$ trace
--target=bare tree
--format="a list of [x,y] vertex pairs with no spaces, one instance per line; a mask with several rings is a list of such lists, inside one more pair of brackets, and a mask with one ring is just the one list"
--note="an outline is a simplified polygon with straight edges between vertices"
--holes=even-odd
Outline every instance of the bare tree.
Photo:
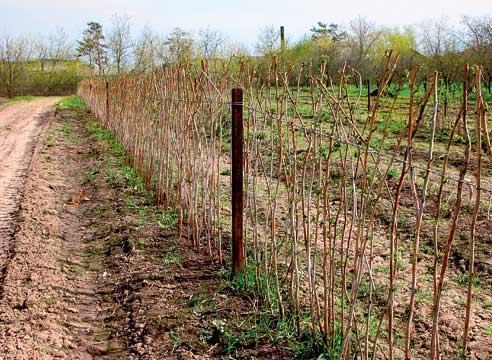
[[[57,88],[62,82],[66,82],[69,77],[81,76],[76,68],[69,69],[68,64],[74,57],[72,44],[70,42],[67,35],[63,29],[59,28],[56,32],[50,34],[44,39],[37,41],[33,57],[36,61],[32,65],[39,65],[42,76],[42,81],[37,84],[42,84],[42,88],[35,90],[48,95],[52,90]],[[33,66],[29,71],[38,71]]]
[[156,68],[165,64],[169,61],[169,56],[165,44],[165,40],[153,32],[150,27],[145,27],[140,36],[133,46],[133,56],[134,60],[133,69],[134,72],[146,72]]
[[457,51],[459,46],[459,39],[453,31],[446,18],[444,17],[439,19],[427,21],[423,23],[419,26],[420,30],[420,48],[423,53],[428,56],[440,56]]
[[240,57],[238,58],[246,57],[250,56],[250,52],[248,48],[243,44],[238,42],[228,42],[224,44],[224,56],[227,57]]
[[132,46],[131,41],[131,32],[130,17],[126,16],[122,16],[115,14],[112,20],[112,27],[107,36],[107,45],[110,58],[112,63],[115,67],[116,73],[120,74],[128,64],[128,62]]
[[461,45],[460,38],[452,26],[450,26],[447,18],[442,17],[440,18],[424,22],[419,26],[420,30],[420,38],[418,46],[424,55],[427,55],[427,63],[430,70],[438,70],[443,76],[443,78],[451,82],[457,80],[456,76],[459,74],[465,60],[460,53],[462,49]]
[[73,56],[72,49],[72,45],[69,41],[66,33],[62,28],[58,28],[55,32],[50,34],[44,39],[37,42],[34,55],[40,63],[41,70],[43,71],[55,68],[60,61],[71,59]]
[[353,65],[361,71],[366,72],[368,71],[367,67],[369,62],[369,56],[372,49],[377,40],[381,37],[382,32],[376,28],[375,24],[360,16],[350,22],[349,27],[349,35],[348,42],[350,55],[349,58]]
[[222,55],[224,45],[226,41],[224,37],[220,32],[207,28],[199,31],[198,44],[198,51],[200,55],[206,58],[216,58]]
[[482,65],[488,77],[489,83],[489,88],[492,78],[492,16],[484,16],[475,18],[467,17],[463,17],[463,22],[466,27],[466,31],[463,39],[467,47],[472,62]]
[[270,56],[279,51],[280,45],[279,41],[280,35],[278,30],[273,26],[269,26],[262,29],[259,34],[256,46],[256,52],[261,55]]
[[17,89],[26,75],[26,67],[27,63],[31,58],[33,51],[32,42],[25,38],[20,37],[16,38],[7,35],[0,38],[0,84],[5,90],[5,92],[9,98],[13,97],[19,89]]
[[180,28],[175,28],[169,35],[166,40],[166,44],[169,50],[170,60],[173,62],[187,62],[192,58],[193,54],[193,50],[194,40],[189,33]]

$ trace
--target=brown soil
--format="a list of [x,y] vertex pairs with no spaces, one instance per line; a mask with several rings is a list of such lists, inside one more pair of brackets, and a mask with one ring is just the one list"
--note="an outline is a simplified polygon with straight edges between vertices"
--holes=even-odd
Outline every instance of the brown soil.
[[[206,254],[195,250],[190,239],[179,239],[172,210],[154,206],[152,195],[143,190],[142,184],[123,156],[123,152],[85,111],[47,111],[57,99],[44,99],[4,106],[0,111],[0,134],[4,140],[0,146],[0,261],[2,276],[0,280],[0,359],[210,359],[225,358],[292,359],[294,354],[282,340],[276,343],[264,333],[257,339],[238,336],[258,326],[252,314],[259,305],[254,296],[244,292],[240,295],[227,286],[223,269]],[[490,283],[485,281],[475,293],[474,318],[472,324],[471,359],[490,359],[491,337],[479,335],[489,333],[492,316]],[[442,347],[448,358],[460,358],[453,352],[461,331],[463,289],[452,282],[442,308]],[[418,316],[415,327],[415,358],[426,358],[429,354],[417,348],[427,348],[430,329],[424,326],[431,314],[427,288],[422,288],[417,310]],[[468,254],[455,251],[449,271],[453,279],[462,273]],[[478,225],[480,244],[491,245],[490,224],[482,215]],[[477,270],[482,273],[490,270],[490,251],[486,248],[477,259]],[[433,260],[423,251],[421,264],[422,278]],[[387,255],[382,249],[374,261],[376,265]],[[458,239],[456,249],[467,247]],[[405,198],[409,211],[413,210],[413,204]],[[376,280],[387,275],[375,273]],[[403,310],[395,315],[404,318]],[[408,286],[403,280],[398,286]],[[408,224],[408,232],[414,224]]]
[[[4,256],[0,297],[0,359],[41,359],[64,358],[74,359],[109,358],[121,358],[123,347],[112,336],[112,332],[105,322],[112,310],[110,301],[106,301],[102,295],[107,288],[104,279],[105,274],[101,256],[89,256],[90,236],[89,219],[84,215],[92,205],[91,198],[94,194],[94,189],[83,181],[84,170],[91,164],[87,159],[87,146],[75,135],[82,129],[75,129],[79,124],[67,125],[49,109],[58,99],[45,99],[8,106],[0,114],[3,136],[7,138],[1,147],[2,165],[1,200],[5,202],[2,206],[2,227],[1,242],[6,250]],[[74,127],[74,135],[67,134],[68,125]]]
[[6,265],[12,255],[11,243],[9,240],[14,229],[14,218],[19,206],[19,202],[21,198],[25,179],[32,156],[35,142],[46,121],[46,116],[43,114],[49,106],[54,104],[58,99],[44,99],[35,101],[17,103],[4,108],[0,113],[0,136],[1,140],[0,147],[0,268],[3,274]]
[[[18,134],[23,140],[10,140],[15,151],[5,150],[4,159],[12,153],[19,157],[6,163],[15,167],[10,168],[16,187],[2,221],[4,230],[1,240],[6,247],[0,289],[0,359],[194,359],[225,358],[220,327],[245,306],[250,307],[249,301],[231,294],[228,289],[221,288],[220,269],[210,258],[191,247],[188,239],[178,240],[176,223],[164,215],[170,210],[154,207],[152,195],[147,193],[121,154],[116,154],[111,148],[111,141],[99,140],[93,129],[97,122],[84,111],[48,110],[57,100],[48,99],[6,107],[0,115],[5,134]],[[240,357],[247,358],[252,351],[260,358],[289,358],[268,345],[258,351],[244,349]],[[30,132],[6,130],[14,124]],[[25,142],[24,158],[16,147]],[[29,116],[30,112],[40,115],[36,118]]]

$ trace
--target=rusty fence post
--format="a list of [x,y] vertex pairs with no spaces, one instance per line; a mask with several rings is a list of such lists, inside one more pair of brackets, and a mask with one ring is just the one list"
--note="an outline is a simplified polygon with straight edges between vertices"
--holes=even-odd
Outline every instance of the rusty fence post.
[[232,137],[231,141],[232,159],[231,179],[232,181],[232,270],[233,276],[239,273],[245,266],[245,259],[243,237],[243,210],[244,206],[243,185],[243,147],[244,139],[243,116],[243,93],[241,88],[232,89]]
[[92,113],[94,113],[93,108],[94,110],[93,101],[93,90],[92,79],[89,79],[89,96],[87,101],[90,103],[86,104],[89,106]]
[[444,97],[444,117],[447,117],[447,111],[448,105],[447,94],[445,94]]
[[285,51],[285,28],[286,27],[282,26],[280,28],[280,32],[281,50],[281,54],[284,55]]
[[106,86],[105,92],[106,98],[106,121],[105,121],[108,126],[109,124],[109,89],[109,82],[107,79],[105,84]]

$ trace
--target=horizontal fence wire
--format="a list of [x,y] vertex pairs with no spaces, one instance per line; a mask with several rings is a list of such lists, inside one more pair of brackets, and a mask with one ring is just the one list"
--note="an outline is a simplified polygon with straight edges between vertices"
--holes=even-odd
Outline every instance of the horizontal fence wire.
[[[264,111],[255,107],[249,105],[243,102],[233,102],[221,100],[193,100],[170,98],[162,97],[164,98],[157,98],[154,100],[165,102],[190,103],[212,104],[216,105],[225,106],[239,105],[256,114],[260,114],[264,116],[275,117],[274,113]],[[345,145],[360,149],[365,149],[367,148],[363,145],[345,140],[339,137],[335,137],[328,134],[322,134],[323,137],[328,138]],[[476,184],[469,180],[461,180],[457,177],[451,176],[448,175],[448,179],[456,183],[463,183],[472,188],[476,188]],[[371,153],[379,155],[388,159],[394,158],[392,154],[383,152],[371,147],[367,147],[368,151]],[[289,125],[293,124],[296,129],[301,130],[312,131],[312,128],[304,128],[295,122],[295,119],[284,118],[285,124]],[[400,158],[395,158],[394,161],[401,164],[409,164],[409,162]],[[418,170],[427,171],[426,168],[412,164],[412,168]],[[492,193],[492,189],[484,187],[479,187],[482,192]],[[442,171],[429,170],[433,175],[441,175]],[[437,158],[441,159],[446,155],[443,154]]]

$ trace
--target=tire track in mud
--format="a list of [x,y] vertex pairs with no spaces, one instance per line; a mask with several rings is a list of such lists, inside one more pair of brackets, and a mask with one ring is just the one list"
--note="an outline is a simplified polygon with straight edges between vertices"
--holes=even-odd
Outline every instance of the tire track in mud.
[[45,98],[38,100],[10,104],[0,110],[0,299],[3,292],[3,282],[8,264],[15,254],[15,244],[13,240],[16,229],[16,220],[23,194],[26,176],[30,167],[32,157],[37,139],[47,121],[46,112],[60,99],[56,98]]

